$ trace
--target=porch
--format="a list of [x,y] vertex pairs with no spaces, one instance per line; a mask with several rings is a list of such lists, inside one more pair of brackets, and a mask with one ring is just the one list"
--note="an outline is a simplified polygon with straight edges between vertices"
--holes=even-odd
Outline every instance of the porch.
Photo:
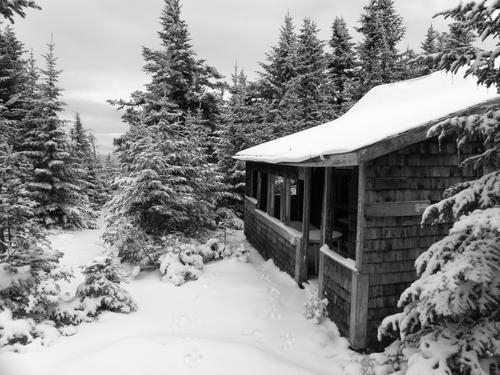
[[247,191],[245,215],[245,232],[250,242],[256,246],[265,258],[272,258],[278,267],[290,274],[300,286],[312,278],[318,278],[319,295],[329,299],[329,315],[334,318],[340,331],[346,337],[350,337],[353,347],[363,347],[365,326],[362,322],[364,318],[359,316],[358,306],[367,298],[367,276],[361,276],[357,266],[358,212],[359,167],[299,167],[261,163],[247,162]]

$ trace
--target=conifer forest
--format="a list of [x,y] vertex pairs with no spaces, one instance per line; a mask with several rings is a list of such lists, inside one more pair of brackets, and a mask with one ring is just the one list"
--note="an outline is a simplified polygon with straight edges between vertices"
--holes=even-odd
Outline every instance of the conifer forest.
[[[363,0],[355,23],[344,17],[352,2],[339,0],[325,7],[330,19],[326,35],[313,18],[296,18],[294,8],[280,7],[281,23],[272,25],[276,33],[267,36],[255,73],[230,53],[232,73],[226,76],[199,52],[181,0],[156,0],[157,18],[149,20],[157,29],[138,53],[147,82],[125,97],[107,97],[106,106],[119,114],[125,130],[113,137],[113,152],[103,151],[91,111],[65,104],[65,60],[59,60],[58,34],[47,35],[45,51],[34,51],[31,40],[21,40],[15,27],[59,3],[40,0],[0,0],[0,375],[55,374],[427,374],[500,375],[500,95],[500,0],[465,0],[435,14],[414,3],[425,16],[427,31],[416,41],[409,22],[398,12],[400,0]],[[225,33],[242,26],[258,29],[259,25],[239,25],[228,17]],[[217,39],[215,43],[230,51],[231,43]],[[313,0],[306,6],[316,9],[321,1]]]

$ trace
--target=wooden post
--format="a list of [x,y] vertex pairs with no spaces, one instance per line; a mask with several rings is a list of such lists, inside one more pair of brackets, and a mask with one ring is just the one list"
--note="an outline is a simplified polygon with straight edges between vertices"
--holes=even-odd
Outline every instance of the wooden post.
[[334,209],[333,205],[332,182],[332,167],[327,167],[324,171],[324,180],[323,197],[322,208],[321,227],[320,236],[321,246],[325,244],[329,244],[331,242],[332,228],[332,210]]
[[369,276],[368,274],[357,272],[352,272],[351,305],[349,327],[349,335],[351,346],[355,349],[362,349],[366,347],[368,313]]
[[286,199],[285,186],[285,182],[286,178],[284,177],[282,177],[282,182],[280,188],[280,221],[284,223],[285,222],[286,202],[285,204]]
[[296,282],[300,285],[307,280],[307,253],[309,242],[310,214],[311,188],[311,168],[304,167],[303,170],[304,179],[303,202],[302,232],[302,238],[301,245],[298,252],[296,254],[295,276]]
[[354,348],[359,349],[366,347],[368,312],[369,278],[369,274],[364,272],[363,261],[365,218],[365,164],[360,162],[358,170],[358,194],[357,217],[356,240],[356,259],[355,259],[357,271],[353,272],[352,279],[351,302],[350,316],[349,333],[351,344]]
[[324,289],[324,275],[325,269],[324,271],[325,265],[325,255],[321,250],[319,253],[319,262],[318,283],[318,298],[323,299],[324,297],[323,293]]
[[254,183],[255,185],[256,181],[254,181],[254,171],[248,168],[248,166],[247,165],[245,170],[246,176],[246,181],[248,181],[248,185],[246,188],[246,192],[247,196],[252,197],[253,195],[254,187]]
[[274,216],[274,206],[275,202],[274,197],[274,188],[275,176],[269,173],[268,175],[267,192],[267,214],[271,216]]
[[365,168],[365,164],[360,162],[358,169],[358,193],[357,216],[356,241],[356,252],[355,254],[356,258],[355,260],[357,269],[361,271],[363,267],[363,244],[364,240],[365,220],[365,200],[366,191],[365,184],[366,186]]
[[262,206],[261,198],[262,192],[262,175],[260,171],[259,171],[257,175],[257,206],[256,204],[257,209],[260,209]]
[[289,177],[284,178],[284,189],[285,193],[283,205],[285,206],[284,221],[285,225],[290,226],[291,222],[291,181]]

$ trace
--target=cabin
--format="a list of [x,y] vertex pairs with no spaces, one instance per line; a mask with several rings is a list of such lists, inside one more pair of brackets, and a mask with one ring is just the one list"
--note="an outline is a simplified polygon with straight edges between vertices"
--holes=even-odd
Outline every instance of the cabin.
[[456,183],[477,177],[477,171],[459,167],[460,161],[480,148],[480,144],[467,144],[462,154],[457,151],[455,139],[427,138],[427,131],[433,125],[452,116],[476,113],[486,106],[500,100],[495,90],[477,86],[474,79],[437,72],[425,77],[375,87],[346,113],[333,121],[241,151],[234,157],[246,162],[246,192],[244,217],[246,237],[266,259],[272,258],[276,265],[294,278],[299,285],[309,281],[317,282],[319,297],[328,299],[328,313],[344,337],[348,338],[354,349],[369,349],[378,347],[377,330],[383,318],[397,311],[398,297],[416,277],[414,262],[421,253],[447,233],[449,225],[421,226],[421,215],[428,205],[441,200],[444,189]]

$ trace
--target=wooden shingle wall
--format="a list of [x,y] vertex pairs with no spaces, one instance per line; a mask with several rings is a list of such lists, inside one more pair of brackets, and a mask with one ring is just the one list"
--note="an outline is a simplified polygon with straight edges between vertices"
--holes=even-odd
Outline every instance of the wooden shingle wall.
[[352,271],[341,264],[326,256],[324,258],[324,268],[322,290],[322,297],[327,298],[329,302],[327,308],[329,317],[335,322],[342,336],[349,337],[349,324],[351,305],[352,275]]
[[[400,295],[416,277],[414,263],[417,257],[432,244],[445,236],[449,230],[449,225],[429,226],[421,226],[421,212],[430,204],[441,200],[443,190],[456,183],[477,177],[477,173],[471,169],[462,170],[459,166],[459,157],[454,140],[443,142],[440,148],[437,140],[431,139],[420,142],[367,162],[366,167],[366,183],[365,210],[366,224],[364,235],[363,271],[369,274],[368,329],[368,346],[377,347],[376,334],[378,326],[383,318],[397,311],[396,306]],[[476,151],[478,145],[467,145],[466,152],[470,153]]]
[[286,228],[283,223],[280,223],[278,219],[274,218],[255,208],[255,201],[247,197],[245,202],[244,221],[244,232],[247,239],[259,252],[266,260],[271,258],[279,269],[288,273],[292,278],[295,277],[295,264],[297,247],[300,246],[301,238],[301,234],[291,228]]

